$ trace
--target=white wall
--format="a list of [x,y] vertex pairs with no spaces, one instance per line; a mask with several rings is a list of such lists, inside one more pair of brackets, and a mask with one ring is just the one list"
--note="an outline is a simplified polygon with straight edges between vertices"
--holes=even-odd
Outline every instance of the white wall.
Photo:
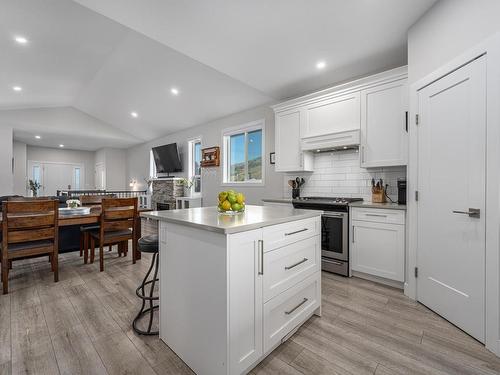
[[500,0],[440,0],[419,20],[411,27],[408,33],[408,52],[409,82],[413,83],[424,77],[446,63],[496,32],[500,30]]
[[83,151],[63,149],[59,149],[33,146],[27,145],[27,161],[42,161],[66,163],[76,163],[83,164],[85,172],[85,179],[83,189],[94,189],[94,175],[95,153],[90,151]]
[[17,195],[26,195],[27,173],[27,146],[25,143],[14,141],[13,144],[14,169],[13,184],[13,193]]
[[131,188],[126,183],[127,176],[126,173],[126,167],[127,153],[125,149],[106,148],[105,151],[106,179],[106,190],[127,190]]
[[358,150],[347,150],[343,151],[329,152],[314,154],[314,172],[302,174],[288,174],[284,176],[284,197],[291,197],[291,188],[288,184],[288,180],[294,179],[298,176],[302,177],[306,182],[301,189],[301,196],[360,197],[367,201],[371,201],[371,179],[373,178],[377,181],[383,178],[384,185],[389,184],[388,194],[391,199],[397,201],[397,178],[406,178],[406,167],[365,168],[361,168],[359,154]]
[[0,128],[0,196],[4,195],[8,195],[12,194],[13,190],[13,177],[12,168],[13,146],[13,132],[12,128],[2,125]]
[[[245,194],[247,198],[247,204],[261,204],[261,198],[278,197],[282,196],[282,175],[274,172],[274,165],[269,164],[269,153],[274,151],[274,112],[267,106],[263,106],[238,113],[209,123],[190,128],[138,146],[128,149],[127,154],[127,165],[128,179],[136,179],[138,183],[135,187],[136,191],[147,188],[143,179],[149,177],[149,154],[151,147],[177,142],[183,163],[183,173],[177,173],[176,176],[187,176],[188,169],[187,140],[201,135],[203,147],[222,146],[222,129],[240,125],[261,119],[265,119],[265,186],[255,187],[242,187],[237,189]],[[202,168],[202,193],[205,206],[216,204],[218,192],[228,188],[221,186],[222,178],[222,166],[215,168]]]

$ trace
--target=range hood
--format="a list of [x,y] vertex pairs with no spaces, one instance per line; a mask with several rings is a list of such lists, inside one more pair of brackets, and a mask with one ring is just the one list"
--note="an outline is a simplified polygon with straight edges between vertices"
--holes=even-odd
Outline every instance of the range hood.
[[360,142],[360,130],[356,129],[317,136],[307,137],[301,139],[301,149],[304,151],[313,151],[317,152],[337,150],[348,149],[355,149],[359,148]]

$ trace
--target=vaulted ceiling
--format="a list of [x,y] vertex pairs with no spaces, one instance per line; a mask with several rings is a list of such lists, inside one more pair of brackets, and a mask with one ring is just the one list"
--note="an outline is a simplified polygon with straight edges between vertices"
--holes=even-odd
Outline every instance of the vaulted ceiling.
[[[1,0],[0,9],[0,126],[13,126],[16,139],[32,144],[52,146],[62,143],[81,149],[97,149],[101,147],[126,147],[256,106],[309,92],[341,81],[406,64],[406,31],[436,0],[329,0],[253,0],[196,0],[190,1],[140,0]],[[325,63],[323,70],[315,68],[319,60]],[[15,42],[18,37],[26,37],[27,43]]]

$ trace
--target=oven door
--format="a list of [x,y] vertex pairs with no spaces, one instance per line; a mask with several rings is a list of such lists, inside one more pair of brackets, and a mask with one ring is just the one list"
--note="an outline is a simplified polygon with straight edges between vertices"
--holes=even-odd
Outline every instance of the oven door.
[[340,212],[327,212],[322,215],[321,221],[322,223],[322,256],[325,257],[344,261],[348,262],[348,213]]

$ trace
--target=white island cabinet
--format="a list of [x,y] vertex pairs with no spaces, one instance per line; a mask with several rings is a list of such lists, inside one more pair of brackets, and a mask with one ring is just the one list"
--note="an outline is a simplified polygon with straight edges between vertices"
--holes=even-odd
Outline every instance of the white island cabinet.
[[235,216],[219,215],[215,207],[194,208],[190,209],[144,213],[143,216],[159,220],[160,246],[160,337],[197,375],[246,374],[286,339],[313,314],[320,315],[321,297],[320,265],[321,249],[321,234],[320,211],[299,210],[287,207],[246,206],[246,212]]

